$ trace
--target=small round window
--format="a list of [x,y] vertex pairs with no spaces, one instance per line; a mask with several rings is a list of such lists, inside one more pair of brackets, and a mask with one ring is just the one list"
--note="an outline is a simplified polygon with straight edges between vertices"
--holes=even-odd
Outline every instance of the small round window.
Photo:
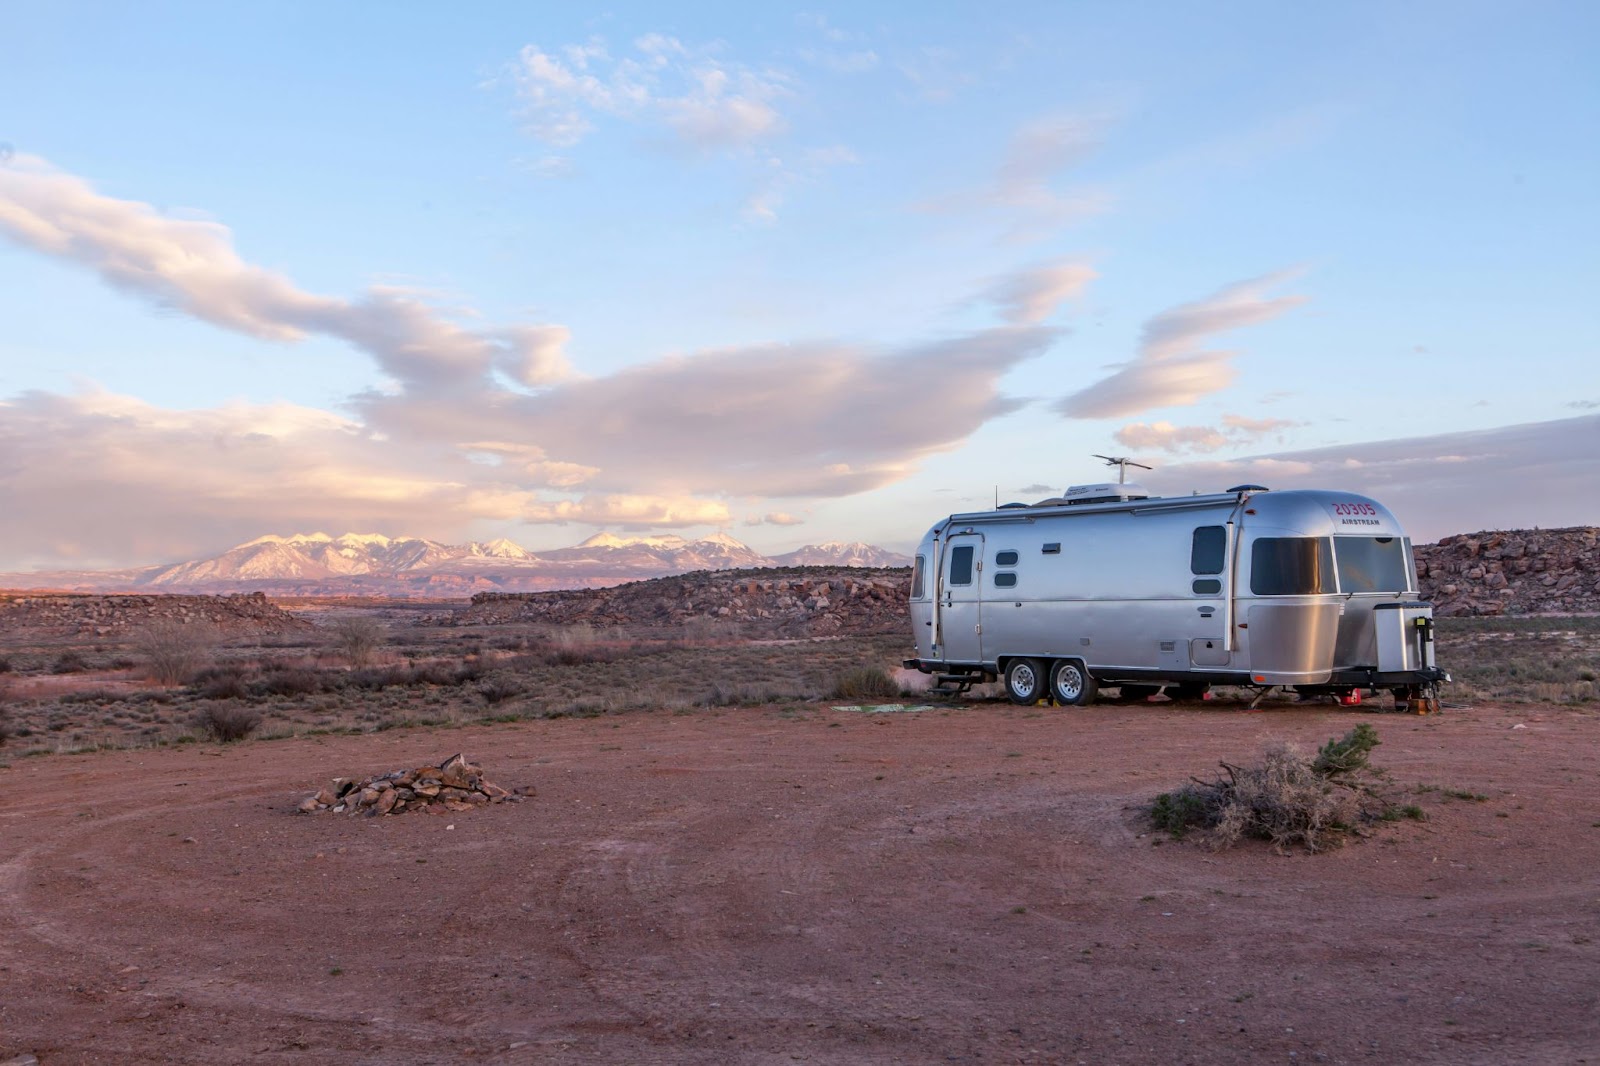
[[1017,564],[1019,560],[1019,553],[1014,550],[1004,550],[996,553],[995,562],[997,566],[1013,566]]
[[1017,582],[1017,575],[1013,572],[997,572],[994,576],[994,583],[997,588],[1011,588],[1016,586]]

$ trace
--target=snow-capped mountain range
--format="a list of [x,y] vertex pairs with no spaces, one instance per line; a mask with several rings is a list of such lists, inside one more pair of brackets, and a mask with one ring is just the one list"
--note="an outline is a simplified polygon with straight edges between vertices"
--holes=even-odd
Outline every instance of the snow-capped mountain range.
[[601,532],[576,546],[533,553],[506,539],[453,545],[416,537],[391,537],[374,533],[265,535],[208,558],[163,566],[103,572],[0,574],[0,587],[89,590],[138,589],[167,592],[265,591],[304,595],[450,595],[490,590],[521,591],[600,586],[691,571],[814,565],[881,567],[910,565],[907,557],[859,542],[811,544],[777,556],[765,556],[724,533],[693,540],[674,535],[630,536]]

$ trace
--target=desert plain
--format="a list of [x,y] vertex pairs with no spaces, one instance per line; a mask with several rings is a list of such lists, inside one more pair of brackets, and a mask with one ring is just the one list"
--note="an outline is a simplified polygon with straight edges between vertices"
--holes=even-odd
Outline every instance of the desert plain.
[[[1595,699],[1596,619],[1441,622],[1440,660],[1461,672],[1437,716],[1397,714],[1386,700],[1350,707],[1224,692],[1205,702],[1103,700],[1088,708],[1017,707],[990,693],[847,697],[838,680],[896,660],[897,634],[754,642],[709,630],[673,640],[501,629],[465,633],[392,611],[371,664],[357,670],[326,643],[338,619],[324,610],[303,633],[220,642],[213,667],[185,685],[159,686],[142,676],[139,649],[81,637],[13,642],[7,653],[9,739],[0,750],[0,1062],[650,1063],[1574,1063],[1600,1060],[1600,705]],[[1284,742],[1310,750],[1364,722],[1378,730],[1379,787],[1418,816],[1371,824],[1339,848],[1281,853],[1259,840],[1220,850],[1154,830],[1147,814],[1153,796]],[[461,751],[499,785],[533,790],[522,802],[374,817],[299,813],[299,803],[331,780],[438,762]],[[195,724],[229,707],[261,715],[247,739],[225,744]]]

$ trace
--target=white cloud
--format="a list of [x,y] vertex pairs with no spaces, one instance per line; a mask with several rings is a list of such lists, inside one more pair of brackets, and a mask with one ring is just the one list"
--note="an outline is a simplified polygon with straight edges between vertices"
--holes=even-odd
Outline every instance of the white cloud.
[[650,33],[634,41],[632,54],[615,58],[598,38],[581,47],[571,45],[549,52],[532,43],[522,49],[512,72],[530,133],[560,148],[575,145],[594,129],[595,116],[655,125],[670,130],[682,144],[701,150],[720,150],[744,146],[776,134],[784,125],[776,103],[791,93],[788,76],[769,69],[759,70],[721,59],[711,47],[690,47],[673,37]]
[[938,46],[923,46],[906,54],[896,62],[895,67],[911,86],[915,95],[929,102],[946,103],[953,99],[958,92],[976,83],[978,79],[959,54],[951,49]]
[[1267,291],[1292,275],[1277,273],[1227,286],[1209,298],[1173,308],[1154,317],[1145,326],[1137,357],[1112,375],[1054,404],[1055,411],[1072,418],[1115,418],[1170,406],[1189,405],[1228,386],[1238,374],[1232,364],[1233,351],[1199,350],[1200,342],[1208,336],[1269,320],[1306,301],[1304,296],[1270,297]]
[[796,526],[804,523],[805,519],[786,512],[769,512],[764,515],[750,515],[745,520],[744,525],[752,527],[764,525],[785,526]]
[[935,213],[997,212],[1011,220],[1008,239],[1026,241],[1039,239],[1067,224],[1108,210],[1111,196],[1103,189],[1080,187],[1065,192],[1054,187],[1060,175],[1084,162],[1100,146],[1112,117],[1101,115],[1054,115],[1019,126],[991,179],[976,188],[962,190],[915,205],[917,209]]

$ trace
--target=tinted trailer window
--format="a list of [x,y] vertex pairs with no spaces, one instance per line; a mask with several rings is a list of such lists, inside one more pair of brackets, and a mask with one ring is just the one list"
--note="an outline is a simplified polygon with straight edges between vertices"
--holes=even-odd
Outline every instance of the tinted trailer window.
[[1291,538],[1263,538],[1255,541],[1252,550],[1250,585],[1252,593],[1259,596],[1310,595],[1335,592],[1333,556],[1331,542],[1328,538],[1295,537]]
[[1396,537],[1366,537],[1340,536],[1333,539],[1340,591],[1344,593],[1383,592],[1399,593],[1411,590],[1410,570],[1407,564],[1407,540]]

